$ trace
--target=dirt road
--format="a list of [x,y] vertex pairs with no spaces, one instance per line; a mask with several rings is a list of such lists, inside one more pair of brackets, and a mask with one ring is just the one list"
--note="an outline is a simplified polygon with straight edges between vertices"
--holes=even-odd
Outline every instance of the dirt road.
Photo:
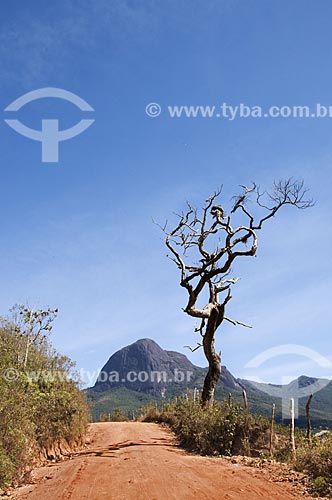
[[294,495],[288,487],[270,482],[266,479],[254,476],[247,467],[232,463],[225,459],[200,457],[187,454],[178,447],[171,432],[156,424],[144,423],[100,423],[91,425],[90,436],[90,443],[85,450],[73,456],[70,460],[37,469],[32,473],[35,483],[18,489],[11,498],[35,500],[152,500],[171,499],[184,500],[220,500],[224,499],[245,500],[289,500],[303,497]]

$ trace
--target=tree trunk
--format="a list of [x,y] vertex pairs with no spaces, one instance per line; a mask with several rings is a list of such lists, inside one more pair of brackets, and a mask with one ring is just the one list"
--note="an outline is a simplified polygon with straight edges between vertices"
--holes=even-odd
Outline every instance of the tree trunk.
[[203,346],[204,352],[209,364],[209,368],[204,383],[202,394],[202,402],[203,406],[213,406],[215,388],[221,375],[221,357],[215,352],[214,339],[215,332],[219,325],[219,310],[216,308],[211,311],[203,341]]

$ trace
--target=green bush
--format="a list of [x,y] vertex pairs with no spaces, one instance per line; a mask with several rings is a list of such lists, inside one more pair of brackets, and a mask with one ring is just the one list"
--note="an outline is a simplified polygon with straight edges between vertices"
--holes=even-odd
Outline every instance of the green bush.
[[112,411],[112,413],[104,413],[100,414],[99,421],[102,422],[128,422],[129,418],[123,414],[121,409],[117,408]]
[[327,496],[331,497],[332,495],[332,482],[331,480],[321,476],[319,476],[313,480],[312,485],[312,490],[322,496]]
[[[50,317],[52,320],[52,311],[40,311],[33,313],[19,305],[11,321],[0,318],[0,489],[12,483],[19,483],[38,459],[41,450],[64,441],[70,445],[80,440],[86,432],[88,420],[88,412],[84,397],[72,375],[73,364],[67,357],[59,355],[52,347],[45,333],[50,331]],[[28,317],[28,327],[24,321]]]
[[165,422],[167,422],[177,435],[181,445],[188,449],[207,455],[230,455],[234,453],[241,453],[249,455],[254,447],[254,442],[259,438],[261,434],[265,434],[268,428],[268,423],[266,419],[253,416],[236,404],[229,404],[228,402],[218,403],[214,403],[213,407],[209,408],[202,407],[201,403],[190,400],[180,399],[178,401],[167,406],[161,415],[161,419]]
[[312,479],[312,485],[313,491],[326,496],[332,497],[332,437],[330,436],[322,440],[313,438],[311,445],[303,440],[302,444],[297,449],[295,462],[294,464],[297,470],[307,473]]
[[156,407],[156,405],[149,405],[140,409],[140,411],[141,415],[140,420],[144,422],[161,422],[162,420],[161,414]]

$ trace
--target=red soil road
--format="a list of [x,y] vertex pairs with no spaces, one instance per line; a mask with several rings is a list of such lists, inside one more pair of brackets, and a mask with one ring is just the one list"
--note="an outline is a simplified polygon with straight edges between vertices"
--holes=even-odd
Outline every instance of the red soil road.
[[162,500],[166,499],[187,500],[232,500],[293,500],[304,496],[298,497],[285,486],[270,482],[265,479],[253,476],[247,468],[224,459],[203,457],[188,454],[178,447],[172,433],[156,423],[102,423],[92,424],[90,430],[90,443],[84,450],[74,455],[71,460],[39,468],[33,472],[34,484],[22,487],[15,491],[12,498],[34,500]]

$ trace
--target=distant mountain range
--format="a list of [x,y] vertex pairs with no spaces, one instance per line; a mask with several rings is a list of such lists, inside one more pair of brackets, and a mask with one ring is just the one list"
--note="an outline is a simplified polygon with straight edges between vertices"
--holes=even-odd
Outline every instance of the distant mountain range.
[[[201,391],[207,369],[193,365],[185,355],[177,352],[164,350],[154,341],[150,339],[141,339],[113,354],[103,367],[94,386],[86,390],[93,420],[99,420],[101,413],[110,413],[117,408],[130,415],[143,406],[154,404],[161,405],[177,396],[185,394],[188,389]],[[311,415],[313,427],[332,427],[332,382],[305,376],[300,377],[286,386],[282,386],[270,384],[261,384],[243,379],[237,379],[223,366],[219,383],[216,390],[215,399],[221,400],[229,397],[230,392],[234,400],[242,402],[242,391],[246,389],[250,409],[254,412],[270,416],[272,403],[276,403],[276,417],[280,422],[282,414],[281,399],[277,397],[281,387],[290,398],[296,388],[305,388],[312,384],[320,384],[323,388],[314,394],[311,406]],[[305,407],[307,396],[299,400],[299,417],[296,422],[298,426],[305,426]],[[271,394],[278,394],[271,396],[267,394],[266,390]]]

